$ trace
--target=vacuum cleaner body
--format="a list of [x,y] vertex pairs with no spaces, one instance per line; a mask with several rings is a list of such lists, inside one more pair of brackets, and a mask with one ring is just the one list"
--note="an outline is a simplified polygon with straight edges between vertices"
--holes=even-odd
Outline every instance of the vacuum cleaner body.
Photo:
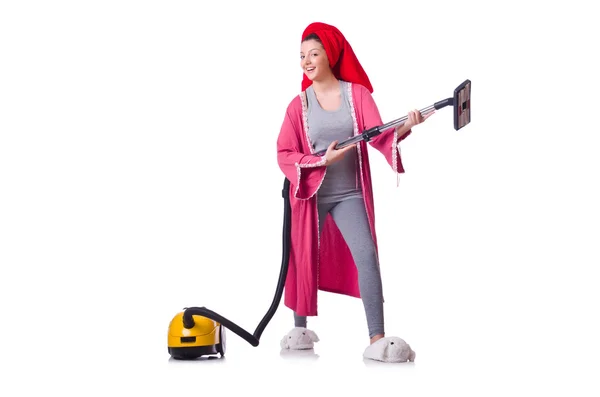
[[220,354],[220,356],[224,356],[225,352],[225,329],[222,324],[209,318],[197,315],[193,315],[194,325],[187,329],[183,320],[184,314],[183,311],[175,315],[169,325],[168,338],[168,353],[175,359],[195,359],[204,356]]

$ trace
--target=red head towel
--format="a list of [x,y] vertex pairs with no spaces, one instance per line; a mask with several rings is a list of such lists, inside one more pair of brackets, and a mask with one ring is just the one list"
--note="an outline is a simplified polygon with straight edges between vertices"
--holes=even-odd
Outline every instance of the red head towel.
[[[345,81],[360,84],[364,86],[373,94],[373,88],[367,75],[349,43],[341,32],[334,26],[319,22],[316,22],[309,25],[302,34],[302,41],[309,35],[314,33],[319,37],[327,54],[330,66],[336,78]],[[302,91],[309,87],[313,82],[303,73]]]

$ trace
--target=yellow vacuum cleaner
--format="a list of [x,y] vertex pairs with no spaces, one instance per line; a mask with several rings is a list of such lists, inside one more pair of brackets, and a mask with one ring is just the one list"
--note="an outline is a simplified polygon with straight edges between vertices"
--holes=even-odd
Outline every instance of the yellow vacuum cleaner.
[[190,359],[196,359],[202,356],[219,355],[223,358],[226,348],[226,328],[237,334],[256,347],[259,343],[260,336],[275,313],[279,305],[283,292],[289,264],[289,249],[291,236],[290,181],[285,178],[282,193],[284,200],[283,251],[282,265],[275,296],[271,306],[252,335],[230,320],[204,307],[188,307],[176,314],[170,323],[168,333],[168,352],[172,358],[181,360]]
[[168,351],[171,356],[176,359],[193,359],[203,356],[220,354],[221,358],[225,353],[225,328],[217,322],[208,318],[197,315],[192,315],[193,324],[188,329],[184,324],[184,312],[180,312],[174,317],[169,326],[168,343]]
[[[288,269],[290,240],[291,234],[290,181],[285,178],[282,194],[284,202],[283,251],[282,265],[274,299],[268,311],[252,334],[226,318],[204,307],[188,307],[174,316],[170,323],[168,333],[168,353],[175,359],[194,359],[204,356],[209,356],[219,354],[222,358],[225,354],[226,336],[225,327],[237,334],[254,346],[258,346],[260,337],[279,306],[283,291]],[[470,80],[466,80],[454,90],[454,96],[443,100],[419,111],[424,115],[435,109],[440,109],[447,106],[453,106],[454,129],[459,130],[471,122],[471,84]],[[406,116],[380,126],[374,127],[336,145],[337,149],[363,141],[367,142],[373,137],[378,135],[382,132],[405,122],[408,117]],[[317,155],[324,155],[326,151],[321,151]]]

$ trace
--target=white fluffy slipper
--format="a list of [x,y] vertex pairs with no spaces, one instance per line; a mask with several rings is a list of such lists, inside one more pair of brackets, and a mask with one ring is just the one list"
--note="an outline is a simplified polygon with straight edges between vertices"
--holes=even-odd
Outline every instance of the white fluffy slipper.
[[315,332],[306,328],[300,327],[295,327],[282,338],[280,344],[282,349],[301,350],[314,348],[314,343],[319,341],[319,339]]
[[391,363],[398,363],[410,361],[414,361],[416,354],[404,340],[398,337],[385,337],[380,339],[366,348],[364,352],[363,357],[368,359]]

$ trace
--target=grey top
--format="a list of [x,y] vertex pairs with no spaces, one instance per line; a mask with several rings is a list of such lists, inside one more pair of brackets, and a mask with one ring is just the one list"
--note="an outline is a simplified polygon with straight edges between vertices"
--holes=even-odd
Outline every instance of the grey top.
[[[340,89],[342,96],[341,105],[337,110],[329,111],[324,110],[318,102],[312,85],[306,89],[308,107],[307,114],[310,138],[316,151],[325,150],[335,140],[341,142],[353,136],[353,123],[347,90],[347,83],[340,80]],[[346,153],[342,160],[327,166],[327,171],[324,180],[317,193],[318,201],[323,203],[339,201],[356,197],[362,197],[362,192],[360,184],[360,178],[357,172],[358,162],[357,150],[353,148]]]

